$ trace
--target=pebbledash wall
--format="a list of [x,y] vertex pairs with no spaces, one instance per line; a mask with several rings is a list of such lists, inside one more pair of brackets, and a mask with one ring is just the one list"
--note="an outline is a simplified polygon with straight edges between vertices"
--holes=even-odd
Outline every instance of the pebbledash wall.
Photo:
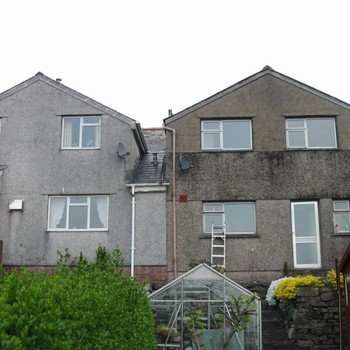
[[[131,224],[132,210],[130,189],[126,184],[126,174],[130,173],[139,159],[148,151],[141,127],[136,121],[89,98],[40,73],[33,77],[0,94],[0,121],[1,125],[0,144],[0,239],[3,243],[2,256],[2,263],[9,268],[28,266],[36,270],[51,270],[58,258],[57,251],[64,252],[67,247],[72,257],[79,256],[81,251],[87,258],[92,259],[96,256],[95,252],[100,244],[110,250],[118,247],[122,250],[126,267],[131,265]],[[48,228],[50,196],[88,197],[98,195],[108,197],[108,226],[100,230],[88,229],[72,229],[60,230]],[[140,223],[140,218],[147,217],[148,230],[135,228],[139,239],[147,234],[147,239],[136,241],[135,273],[142,279],[145,275],[166,280],[165,214],[158,214],[158,207],[142,205],[142,198],[137,198],[138,202],[137,206],[136,223]],[[92,116],[100,120],[100,138],[99,147],[94,148],[80,147],[62,147],[63,118],[75,117],[80,119]],[[118,143],[123,143],[128,153],[125,157],[118,157],[117,148]],[[10,209],[9,204],[18,199],[23,206],[15,210]],[[165,198],[163,203],[157,199],[157,204],[165,208]]]
[[[280,303],[279,306],[282,310],[285,317],[286,332],[288,333],[288,337],[293,340],[296,350],[312,350],[316,349],[339,350],[340,346],[340,328],[338,302],[338,293],[330,288],[321,288],[299,287],[297,291],[297,297],[295,301],[284,303]],[[345,330],[345,318],[343,318],[343,330]]]

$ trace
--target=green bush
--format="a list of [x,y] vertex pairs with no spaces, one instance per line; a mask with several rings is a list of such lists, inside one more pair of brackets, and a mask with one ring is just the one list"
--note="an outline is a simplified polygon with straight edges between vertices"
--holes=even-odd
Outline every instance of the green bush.
[[118,249],[111,253],[100,247],[97,253],[98,258],[92,263],[88,263],[83,256],[75,267],[68,267],[63,262],[62,256],[57,270],[55,274],[35,273],[27,269],[8,273],[2,273],[0,277],[0,348],[21,350],[34,349],[85,349],[118,349],[122,350],[145,349],[156,349],[156,343],[154,325],[154,318],[143,286],[136,284],[130,276],[121,272],[116,263],[120,262],[120,255]]

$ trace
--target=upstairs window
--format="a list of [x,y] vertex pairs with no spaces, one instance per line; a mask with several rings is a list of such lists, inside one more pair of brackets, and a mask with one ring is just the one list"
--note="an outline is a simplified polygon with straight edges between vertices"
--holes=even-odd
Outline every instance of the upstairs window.
[[49,209],[48,230],[60,231],[88,231],[86,230],[95,231],[107,230],[108,226],[108,197],[104,195],[99,196],[51,196],[49,199]]
[[324,117],[320,118],[290,118],[286,119],[287,148],[302,148],[306,149],[329,148],[336,148],[337,146],[335,123],[335,119],[331,117]]
[[251,119],[236,119],[234,120],[215,120],[202,121],[201,127],[202,141],[201,140],[203,150],[252,150],[252,142]]
[[87,117],[63,117],[62,126],[62,148],[69,149],[84,148],[100,148],[101,128],[101,118],[97,116],[91,116]]
[[350,216],[349,201],[347,200],[334,200],[333,203],[333,207],[334,227],[335,233],[345,233],[343,232],[349,233],[350,231]]
[[204,203],[203,208],[203,216],[204,234],[212,234],[212,223],[215,226],[219,226],[226,225],[226,234],[255,234],[256,230],[255,207],[255,202],[226,202],[224,203]]

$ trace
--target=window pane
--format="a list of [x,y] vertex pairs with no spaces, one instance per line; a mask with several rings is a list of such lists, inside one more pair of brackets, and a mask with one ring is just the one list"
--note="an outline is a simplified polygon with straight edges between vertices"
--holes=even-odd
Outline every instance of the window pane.
[[69,210],[69,229],[87,229],[87,206],[71,206]]
[[107,203],[107,198],[105,197],[91,197],[90,202],[91,207],[90,208],[90,228],[106,228],[107,226],[107,210],[108,212]]
[[51,197],[50,200],[50,211],[49,228],[66,228],[66,198],[64,197]]
[[308,141],[308,147],[329,147],[333,148],[336,147],[335,134],[334,123],[334,119],[307,119]]
[[315,243],[297,243],[296,246],[296,262],[298,265],[301,264],[318,264],[317,244]]
[[254,233],[255,231],[255,207],[254,203],[231,203],[225,205],[225,210],[226,230],[228,234],[232,232],[237,233],[243,233],[247,232]]
[[223,121],[223,149],[251,149],[251,122],[248,120],[236,120],[234,121]]
[[334,224],[337,225],[338,225],[338,231],[341,232],[346,232],[350,231],[350,227],[349,212],[335,212],[334,215]]
[[218,121],[203,121],[202,124],[202,130],[220,130],[220,122]]
[[289,129],[288,134],[288,147],[292,148],[305,147],[306,147],[305,138],[305,132],[303,131],[290,131]]
[[334,210],[349,210],[349,202],[347,200],[343,200],[343,201],[338,200],[333,202],[334,206]]
[[63,147],[79,147],[79,143],[80,123],[80,118],[64,118],[63,137]]
[[219,149],[220,147],[220,133],[207,133],[207,132],[203,134],[203,148],[206,149]]
[[204,204],[204,209],[207,213],[208,211],[215,212],[223,212],[223,206],[222,204],[212,203],[208,203]]
[[204,217],[204,229],[205,233],[211,233],[212,231],[212,224],[220,226],[223,225],[223,214],[205,214]]
[[288,119],[287,122],[287,127],[290,128],[303,128],[305,127],[304,122],[304,120],[302,119]]
[[98,138],[97,136],[99,132],[100,128],[99,126],[84,126],[83,129],[82,143],[82,147],[86,148],[93,147],[99,147],[99,145],[97,143]]
[[87,197],[76,196],[74,197],[70,197],[70,203],[87,203]]
[[84,117],[83,119],[83,123],[86,124],[99,124],[100,122],[100,118],[98,117]]
[[316,236],[316,229],[315,210],[315,206],[312,204],[298,204],[294,206],[294,211],[295,229],[295,233],[297,237],[308,237],[312,236],[312,237]]

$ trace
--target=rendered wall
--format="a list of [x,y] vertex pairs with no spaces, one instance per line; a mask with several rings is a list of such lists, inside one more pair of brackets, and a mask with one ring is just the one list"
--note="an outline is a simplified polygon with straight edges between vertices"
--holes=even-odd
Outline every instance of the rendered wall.
[[[280,276],[285,262],[293,270],[292,230],[291,217],[291,201],[318,201],[321,250],[321,272],[334,268],[334,258],[341,255],[349,240],[349,235],[334,235],[332,199],[350,198],[350,111],[346,108],[274,77],[267,75],[229,94],[190,112],[178,119],[165,124],[176,130],[176,192],[178,269],[179,273],[187,271],[192,260],[210,260],[211,239],[203,235],[203,202],[208,201],[218,202],[225,201],[255,201],[257,233],[252,236],[238,236],[227,239],[226,266],[227,276],[244,285],[255,284],[266,284]],[[336,117],[338,148],[333,150],[286,150],[285,117],[292,116],[315,116],[315,115]],[[252,117],[253,150],[237,152],[227,151],[201,151],[201,120],[227,117]],[[171,179],[172,161],[171,133],[167,133],[168,159],[167,167],[169,180]],[[191,167],[187,172],[181,170],[178,164],[180,155],[186,155]],[[170,186],[167,198],[167,217],[172,218],[172,190]],[[169,240],[173,233],[172,221],[168,219],[167,230]],[[168,245],[168,263],[172,267],[172,247]],[[180,202],[180,195],[187,195],[187,202]]]
[[[81,252],[88,257],[93,257],[99,244],[111,249],[118,245],[124,252],[126,263],[130,262],[130,244],[131,214],[130,195],[124,183],[124,173],[132,168],[139,154],[129,125],[46,83],[39,81],[0,101],[0,114],[3,118],[0,140],[0,163],[8,166],[1,176],[0,199],[0,238],[4,243],[3,263],[7,265],[46,265],[55,264],[57,257],[57,249],[63,252],[66,247],[74,257]],[[48,202],[48,195],[80,195],[100,194],[109,195],[109,228],[107,232],[47,232]],[[61,115],[101,115],[101,150],[61,150]],[[117,142],[122,142],[131,153],[126,159],[119,159],[116,152]],[[24,211],[9,211],[9,202],[13,199],[24,199]]]

